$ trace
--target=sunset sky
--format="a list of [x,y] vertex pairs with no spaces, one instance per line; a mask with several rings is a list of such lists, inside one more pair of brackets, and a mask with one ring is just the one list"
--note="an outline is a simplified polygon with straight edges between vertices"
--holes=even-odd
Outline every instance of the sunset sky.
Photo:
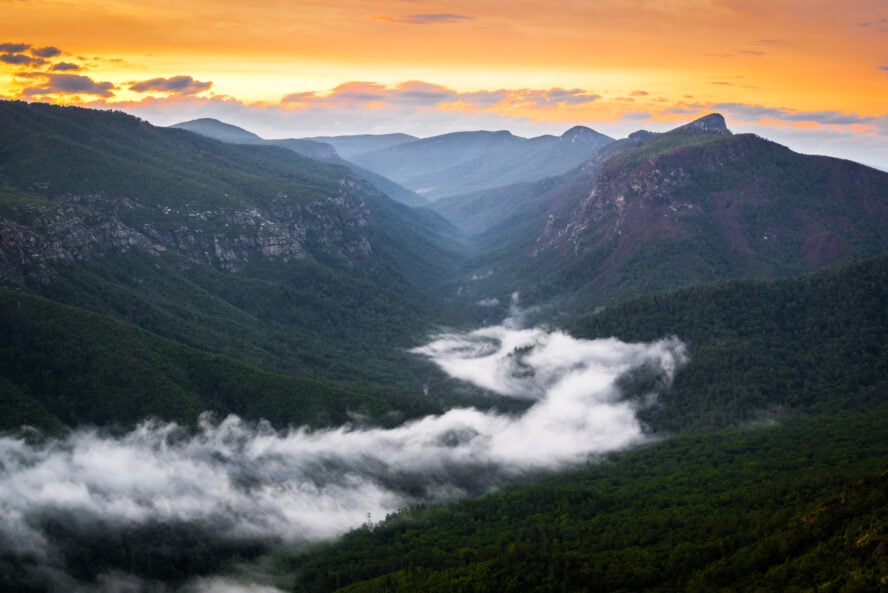
[[507,129],[522,136],[557,133],[579,123],[618,138],[638,129],[664,130],[714,110],[723,113],[734,131],[752,131],[803,152],[841,156],[888,169],[888,0],[659,0],[534,1],[450,0],[273,0],[254,2],[211,0],[0,0],[0,96],[11,98],[122,109],[162,126],[199,117],[214,117],[246,128],[268,138],[401,131],[421,136],[468,129]]

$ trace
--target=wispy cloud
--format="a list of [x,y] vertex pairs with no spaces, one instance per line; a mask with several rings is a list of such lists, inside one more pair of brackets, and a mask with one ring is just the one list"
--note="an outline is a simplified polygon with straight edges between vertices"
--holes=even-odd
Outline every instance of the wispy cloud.
[[183,95],[190,95],[200,93],[209,90],[212,86],[212,82],[205,82],[197,81],[190,76],[181,75],[168,78],[155,78],[143,81],[130,83],[129,90],[142,93],[147,92],[156,92]]
[[418,25],[447,24],[464,22],[472,19],[473,17],[464,15],[448,13],[434,13],[430,14],[417,14],[394,16],[387,16],[383,15],[375,17],[379,20],[391,23],[409,25]]
[[570,89],[555,88],[547,89],[503,89],[462,93],[444,86],[420,81],[408,81],[391,87],[373,82],[351,82],[340,85],[328,93],[308,92],[293,93],[283,97],[282,103],[298,107],[342,107],[347,105],[402,106],[425,107],[430,108],[458,104],[464,107],[485,110],[507,105],[516,106],[527,106],[540,109],[566,105],[577,105],[598,100],[602,97],[594,92],[578,88]]
[[865,21],[857,23],[857,27],[863,28],[869,30],[874,33],[888,33],[888,18],[880,18],[880,19],[869,21]]
[[769,119],[790,123],[811,123],[825,125],[876,125],[883,123],[884,117],[862,116],[857,114],[834,111],[802,111],[781,107],[777,108],[743,103],[716,103],[711,106],[717,110],[730,112],[735,118],[748,120]]

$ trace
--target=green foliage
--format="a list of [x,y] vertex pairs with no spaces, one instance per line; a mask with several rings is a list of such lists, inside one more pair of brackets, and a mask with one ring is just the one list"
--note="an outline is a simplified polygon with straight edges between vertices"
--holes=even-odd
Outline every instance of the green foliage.
[[615,336],[628,341],[648,341],[676,334],[688,345],[691,364],[679,373],[671,390],[662,396],[658,406],[641,414],[658,430],[721,427],[762,417],[778,416],[787,410],[802,409],[830,412],[852,406],[870,405],[881,401],[888,384],[888,256],[857,264],[794,279],[765,282],[737,281],[639,297],[580,320],[570,328],[575,335],[587,338]]
[[0,289],[0,389],[5,430],[28,424],[52,430],[63,424],[131,425],[151,416],[191,424],[205,410],[222,415],[233,413],[252,419],[266,418],[279,425],[339,425],[349,420],[348,411],[379,419],[391,408],[380,399],[357,394],[316,381],[269,372],[230,358],[197,350],[154,335],[131,324],[62,305],[23,292]]
[[677,437],[631,452],[609,456],[584,470],[554,477],[455,505],[405,511],[372,528],[354,531],[335,544],[281,560],[279,571],[297,576],[297,591],[500,591],[798,591],[887,590],[888,562],[883,551],[888,543],[888,473],[881,473],[888,462],[888,426],[881,420],[888,411],[884,405],[870,411],[807,418],[781,427]]

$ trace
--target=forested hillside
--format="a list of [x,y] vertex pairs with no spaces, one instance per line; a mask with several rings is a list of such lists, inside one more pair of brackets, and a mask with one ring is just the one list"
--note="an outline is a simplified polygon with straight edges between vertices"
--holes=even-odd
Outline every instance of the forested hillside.
[[[284,561],[279,572],[296,577],[295,591],[714,591],[884,591],[888,586],[888,533],[886,487],[888,460],[886,353],[888,318],[888,258],[879,259],[798,279],[769,282],[738,282],[683,290],[635,299],[578,322],[573,331],[588,337],[616,335],[627,340],[648,340],[673,332],[686,338],[692,362],[679,372],[672,387],[645,415],[656,436],[647,447],[590,461],[590,467],[449,507],[409,510],[380,524],[351,533],[340,542]],[[641,372],[624,381],[628,396],[649,391],[655,378]]]

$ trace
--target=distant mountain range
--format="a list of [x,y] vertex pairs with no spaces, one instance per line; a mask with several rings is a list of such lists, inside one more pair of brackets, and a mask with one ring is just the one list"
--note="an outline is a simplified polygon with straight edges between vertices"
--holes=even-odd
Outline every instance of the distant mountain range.
[[199,119],[172,125],[225,142],[240,144],[272,144],[285,147],[307,157],[347,165],[391,197],[412,206],[419,206],[439,198],[544,178],[564,173],[586,161],[592,154],[614,140],[586,127],[578,126],[572,128],[559,137],[549,135],[526,139],[504,131],[497,132],[477,131],[452,133],[421,139],[405,134],[323,136],[303,139],[265,140],[246,130],[214,119]]
[[566,172],[587,160],[594,152],[614,140],[588,128],[578,126],[570,129],[561,136],[543,136],[527,139],[515,136],[508,132],[460,132],[400,143],[387,147],[352,155],[349,159],[364,168],[394,180],[429,200],[527,181],[537,180]]
[[[267,145],[280,146],[306,157],[344,166],[349,168],[392,199],[411,206],[421,206],[426,204],[426,200],[415,193],[389,179],[342,159],[336,148],[332,144],[313,139],[288,139],[266,140],[242,128],[210,118],[203,118],[174,124],[170,127],[189,131],[224,142],[234,144]],[[379,137],[369,136],[370,142],[360,146],[389,146],[386,136]],[[346,142],[342,145],[346,148],[351,145]],[[403,135],[406,139],[412,137]],[[391,135],[398,137],[402,135]]]

